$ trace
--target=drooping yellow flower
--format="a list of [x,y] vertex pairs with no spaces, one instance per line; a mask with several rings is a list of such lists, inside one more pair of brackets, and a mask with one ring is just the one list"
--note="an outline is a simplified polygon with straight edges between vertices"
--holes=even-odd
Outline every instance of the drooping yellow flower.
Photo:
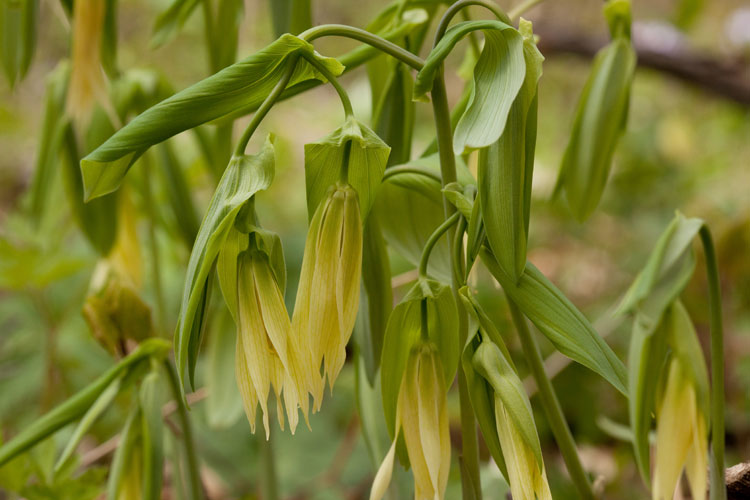
[[235,373],[247,417],[254,433],[256,410],[259,403],[263,414],[263,422],[267,439],[270,434],[267,403],[269,392],[272,387],[277,399],[277,416],[282,430],[284,426],[282,392],[292,433],[296,429],[300,395],[289,371],[289,358],[291,325],[284,303],[283,296],[265,253],[253,249],[241,253],[238,257],[237,268],[237,340],[235,364]]
[[392,445],[374,479],[370,500],[381,500],[385,494],[391,479],[397,443],[401,434],[403,437],[413,474],[415,486],[415,500],[439,500],[444,498],[449,474],[451,453],[448,416],[446,405],[446,387],[441,360],[434,344],[423,342],[414,347],[410,354],[401,384],[396,412],[396,426]]
[[499,396],[495,396],[495,405],[496,425],[499,439],[507,469],[512,496],[514,500],[552,500],[552,498],[543,463],[540,465],[533,451],[513,423],[512,419]]
[[687,371],[679,357],[674,357],[669,361],[667,380],[663,398],[657,409],[657,431],[656,460],[652,496],[653,500],[671,500],[684,466],[694,500],[705,500],[707,488],[707,449],[708,445],[706,420],[699,408],[695,388]]
[[84,122],[89,119],[94,106],[97,102],[103,104],[107,102],[106,79],[100,61],[100,51],[104,16],[105,2],[101,0],[75,0],[73,10],[72,61],[72,71],[68,90],[67,109],[68,114],[77,120]]
[[[346,355],[345,349],[354,327],[359,302],[362,255],[362,226],[357,192],[349,185],[340,183],[330,187],[325,199],[316,210],[307,236],[300,279],[292,321],[294,336],[299,342],[299,363],[301,367],[299,385],[306,384],[313,396],[315,410],[320,409],[326,378],[331,389],[344,364]],[[321,377],[321,364],[324,372]]]

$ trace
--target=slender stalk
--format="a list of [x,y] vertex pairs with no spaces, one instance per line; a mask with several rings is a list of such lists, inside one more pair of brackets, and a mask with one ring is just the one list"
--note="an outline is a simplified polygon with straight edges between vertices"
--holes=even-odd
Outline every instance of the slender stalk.
[[190,491],[190,499],[197,500],[203,498],[203,492],[199,466],[194,441],[191,424],[189,419],[188,412],[181,390],[176,369],[170,360],[164,361],[170,388],[177,407],[177,413],[183,433],[183,437],[182,442],[184,443],[187,460]]
[[[466,379],[463,370],[459,369],[458,374],[462,443],[461,459],[463,464],[462,470],[462,492],[463,500],[481,500],[481,493],[479,467],[478,439],[475,418],[469,397]],[[443,187],[457,179],[450,114],[442,66],[437,72],[431,93],[437,140]],[[460,347],[465,344],[468,334],[468,320],[466,310],[459,305],[458,312],[458,334]],[[457,304],[461,304],[459,293],[460,286],[455,268],[452,272],[452,291]],[[444,209],[447,219],[456,212],[455,208],[444,195]],[[448,231],[449,246],[453,247],[454,231]]]
[[353,109],[350,98],[338,81],[335,75],[330,72],[327,67],[323,64],[311,54],[303,53],[303,57],[322,74],[335,89],[341,101],[345,114],[346,119],[353,116]]
[[435,33],[435,45],[444,35],[448,28],[454,16],[467,7],[472,6],[480,6],[489,10],[499,19],[506,22],[510,21],[508,17],[497,5],[490,1],[484,0],[459,0],[451,5],[444,13],[439,23]]
[[530,331],[524,317],[514,302],[506,295],[513,322],[518,332],[524,354],[538,387],[538,392],[549,424],[564,460],[570,476],[579,493],[580,498],[584,499],[593,500],[595,496],[579,458],[573,438],[550,380],[546,374],[540,350],[535,338]]
[[511,19],[515,19],[519,17],[524,13],[536,6],[545,0],[527,0],[510,10],[507,16]]
[[451,216],[446,219],[430,236],[423,249],[419,265],[419,275],[421,279],[427,277],[427,268],[429,259],[431,252],[436,244],[443,235],[456,224],[461,214],[455,211]]
[[261,459],[260,474],[261,496],[263,500],[279,500],[278,484],[274,454],[271,440],[260,437],[257,439],[259,446]]
[[711,233],[707,226],[703,225],[700,230],[700,236],[705,255],[709,292],[710,326],[711,340],[711,439],[710,500],[726,500],[727,496],[725,480],[724,451],[725,447],[724,378],[723,325],[722,318],[720,285],[717,260]]
[[250,139],[257,128],[285,89],[292,77],[298,61],[298,56],[292,55],[288,60],[286,69],[282,76],[275,86],[254,114],[251,120],[238,142],[234,152],[235,157],[243,155]]
[[384,182],[394,176],[405,174],[415,174],[422,175],[438,182],[441,183],[442,179],[438,173],[423,168],[404,166],[399,166],[397,167],[391,167],[386,170],[382,180]]
[[365,43],[401,61],[415,69],[420,70],[423,66],[425,62],[421,58],[405,49],[379,36],[362,29],[345,25],[333,24],[327,24],[311,28],[300,34],[299,37],[310,42],[318,38],[326,36],[337,36],[349,38]]

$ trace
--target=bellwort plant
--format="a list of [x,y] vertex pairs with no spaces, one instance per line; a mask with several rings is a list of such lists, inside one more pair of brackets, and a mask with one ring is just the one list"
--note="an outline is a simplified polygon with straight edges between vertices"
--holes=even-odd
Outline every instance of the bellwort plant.
[[[365,28],[334,24],[312,25],[310,0],[271,1],[275,41],[236,61],[244,2],[237,0],[173,1],[154,23],[154,47],[170,42],[198,5],[202,5],[210,75],[177,92],[159,74],[118,68],[115,1],[78,0],[61,4],[72,25],[72,55],[48,77],[43,137],[30,206],[37,219],[46,210],[44,192],[57,162],[65,179],[70,212],[100,261],[82,311],[92,334],[115,359],[111,369],[0,445],[0,467],[22,458],[30,449],[72,423],[74,431],[57,435],[56,474],[76,469],[76,448],[97,419],[112,407],[127,407],[107,477],[107,499],[157,499],[171,483],[170,497],[205,499],[202,468],[213,466],[219,447],[193,436],[194,407],[206,405],[204,427],[235,433],[243,411],[253,434],[262,422],[263,431],[244,452],[257,455],[259,489],[264,500],[281,499],[275,456],[275,424],[296,434],[300,411],[310,433],[319,432],[316,420],[354,373],[356,415],[350,428],[361,431],[372,463],[369,499],[395,498],[480,500],[506,494],[487,490],[488,480],[498,477],[514,500],[568,498],[595,499],[603,494],[590,464],[584,464],[541,351],[551,350],[580,365],[588,376],[601,378],[628,413],[634,461],[653,500],[671,500],[684,470],[693,498],[725,499],[723,333],[717,262],[710,231],[702,221],[677,214],[618,307],[633,320],[627,367],[584,313],[531,260],[532,193],[538,122],[545,118],[539,95],[544,61],[532,21],[520,17],[541,1],[527,0],[508,12],[491,0],[426,1],[398,0],[385,6]],[[601,14],[611,39],[596,55],[573,116],[554,194],[565,197],[569,217],[584,222],[598,209],[627,120],[637,56],[631,41],[631,1],[606,0]],[[308,224],[298,279],[289,279],[282,242],[263,210],[281,158],[274,133],[258,138],[259,125],[278,103],[323,85],[331,85],[344,111],[340,127],[304,147],[304,195],[284,186],[284,199],[305,198]],[[692,243],[698,236],[704,248],[710,304],[710,363],[706,358],[682,294],[696,267]],[[194,140],[211,194],[200,218],[188,171],[170,138],[190,130],[181,140]],[[181,298],[162,283],[159,223],[181,241]],[[359,117],[339,77],[365,66],[372,97],[372,114]],[[19,47],[8,74],[13,84],[25,73],[33,46],[33,24],[3,36]],[[358,45],[345,54],[320,54],[318,39],[342,37]],[[449,89],[447,78],[458,52],[464,55],[460,73],[464,89]],[[37,1],[2,2],[2,14],[18,4],[18,15],[31,16]],[[423,152],[416,149],[424,115],[432,133]],[[252,114],[242,134],[232,134],[236,119]],[[160,207],[151,189],[164,184],[167,201]],[[138,228],[149,230],[147,252],[138,246]],[[285,454],[300,440],[282,435]],[[495,284],[503,295],[489,293],[482,280]],[[173,302],[179,313],[172,323],[166,311]],[[392,268],[409,271],[394,279]]]

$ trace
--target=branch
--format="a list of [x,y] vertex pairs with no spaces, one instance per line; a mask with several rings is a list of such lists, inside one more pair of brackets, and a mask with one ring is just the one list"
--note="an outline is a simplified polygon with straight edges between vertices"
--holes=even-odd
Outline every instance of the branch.
[[[718,96],[745,106],[750,106],[750,63],[739,57],[731,58],[698,51],[690,47],[684,37],[675,30],[661,25],[646,25],[635,23],[633,27],[633,42],[637,52],[639,66],[656,70]],[[607,43],[607,39],[597,36],[593,36],[539,22],[535,26],[535,32],[540,37],[538,47],[546,58],[565,53],[588,57],[592,57]]]
[[728,500],[738,500],[750,498],[750,462],[738,464],[730,468],[726,469],[726,480]]

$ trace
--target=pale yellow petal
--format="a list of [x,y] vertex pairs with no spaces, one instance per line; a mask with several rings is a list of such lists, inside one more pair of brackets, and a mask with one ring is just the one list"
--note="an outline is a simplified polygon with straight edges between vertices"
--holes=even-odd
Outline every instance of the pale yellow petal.
[[250,379],[250,375],[247,369],[247,364],[242,343],[242,336],[238,334],[236,343],[235,364],[235,374],[236,380],[241,396],[244,410],[249,421],[252,433],[255,433],[256,410],[258,402],[258,398],[253,385]]

